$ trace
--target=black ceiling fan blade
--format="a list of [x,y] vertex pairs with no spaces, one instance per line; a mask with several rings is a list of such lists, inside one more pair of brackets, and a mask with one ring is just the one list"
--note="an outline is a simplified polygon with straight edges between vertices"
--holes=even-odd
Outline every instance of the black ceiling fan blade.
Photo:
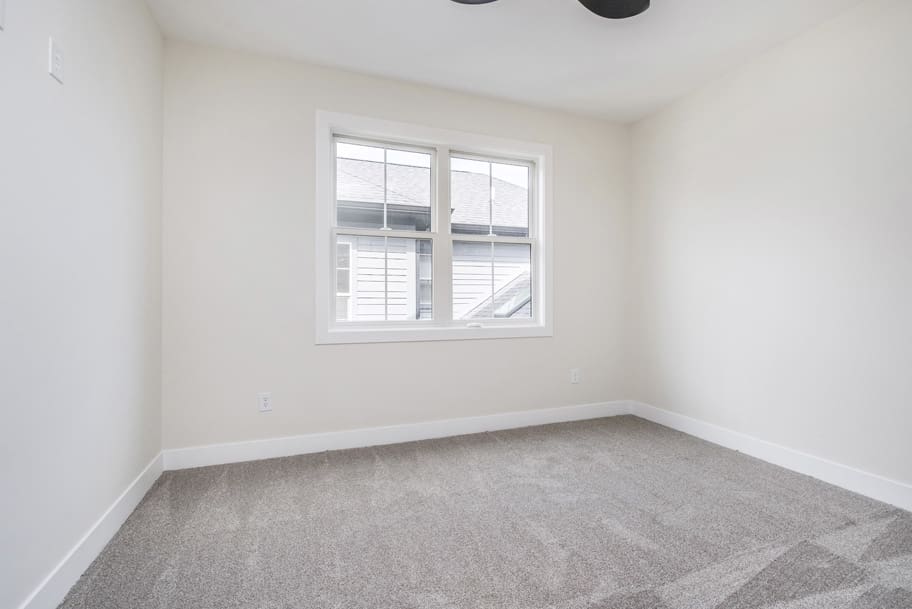
[[[646,11],[650,6],[650,0],[579,0],[587,9],[596,14],[603,17],[613,19],[624,19],[638,15]],[[488,4],[496,0],[452,0],[458,3],[473,5]]]
[[580,0],[581,3],[592,12],[603,17],[613,19],[624,19],[638,15],[646,11],[650,6],[650,0]]

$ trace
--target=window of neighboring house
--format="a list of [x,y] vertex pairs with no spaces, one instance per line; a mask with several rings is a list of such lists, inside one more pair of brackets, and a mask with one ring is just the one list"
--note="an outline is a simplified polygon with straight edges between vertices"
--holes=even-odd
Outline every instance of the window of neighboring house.
[[[542,336],[551,335],[549,214],[545,213],[551,151],[548,147],[328,113],[318,113],[317,212],[317,343],[330,343]],[[329,297],[324,269],[331,269],[335,290]],[[333,251],[332,261],[319,253]]]
[[350,318],[351,280],[351,243],[345,242],[339,242],[336,247],[336,319],[341,322]]
[[430,241],[422,240],[418,242],[418,254],[417,275],[416,280],[418,289],[416,298],[417,308],[416,317],[420,320],[428,320],[433,319],[433,285],[432,280],[433,268],[432,245]]

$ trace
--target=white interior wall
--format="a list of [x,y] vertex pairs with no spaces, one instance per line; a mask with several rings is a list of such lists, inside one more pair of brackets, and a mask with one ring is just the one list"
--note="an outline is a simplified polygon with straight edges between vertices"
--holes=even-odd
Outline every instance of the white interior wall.
[[[458,93],[292,62],[168,41],[165,56],[164,283],[164,356],[163,389],[164,447],[171,448],[480,415],[626,398],[624,386],[623,319],[627,215],[628,133],[623,126]],[[315,111],[321,109],[550,144],[554,147],[555,337],[537,339],[314,346],[314,221]],[[264,416],[257,411],[256,393],[271,390],[275,412]],[[570,385],[570,368],[583,368],[584,383]]]
[[912,4],[906,0],[870,0],[677,103],[634,127],[632,258],[634,393],[641,401],[899,481],[912,483],[912,373],[912,170]]
[[[142,2],[105,0],[6,0],[5,30],[0,31],[0,346],[4,417],[0,429],[0,608],[16,608],[41,582],[160,450],[160,292],[161,90],[162,42],[159,30]],[[64,49],[64,86],[48,76],[48,36],[53,35]]]

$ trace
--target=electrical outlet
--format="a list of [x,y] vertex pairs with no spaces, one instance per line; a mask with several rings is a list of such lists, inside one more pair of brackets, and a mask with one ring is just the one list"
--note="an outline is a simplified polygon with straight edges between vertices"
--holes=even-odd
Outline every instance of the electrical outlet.
[[577,384],[581,383],[581,369],[575,368],[570,370],[570,384]]
[[258,408],[261,413],[267,413],[272,412],[272,398],[270,392],[262,392],[257,395]]
[[53,38],[49,38],[49,74],[62,85],[64,81],[64,52],[58,43]]

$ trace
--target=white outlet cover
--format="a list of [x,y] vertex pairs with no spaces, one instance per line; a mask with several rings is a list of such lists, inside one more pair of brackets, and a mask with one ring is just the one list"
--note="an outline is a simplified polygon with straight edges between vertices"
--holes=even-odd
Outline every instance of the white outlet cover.
[[262,392],[257,394],[257,400],[259,411],[264,413],[267,412],[272,412],[272,398],[270,392]]
[[64,80],[64,54],[62,49],[58,43],[51,37],[49,40],[49,72],[52,77],[60,83],[63,84]]

